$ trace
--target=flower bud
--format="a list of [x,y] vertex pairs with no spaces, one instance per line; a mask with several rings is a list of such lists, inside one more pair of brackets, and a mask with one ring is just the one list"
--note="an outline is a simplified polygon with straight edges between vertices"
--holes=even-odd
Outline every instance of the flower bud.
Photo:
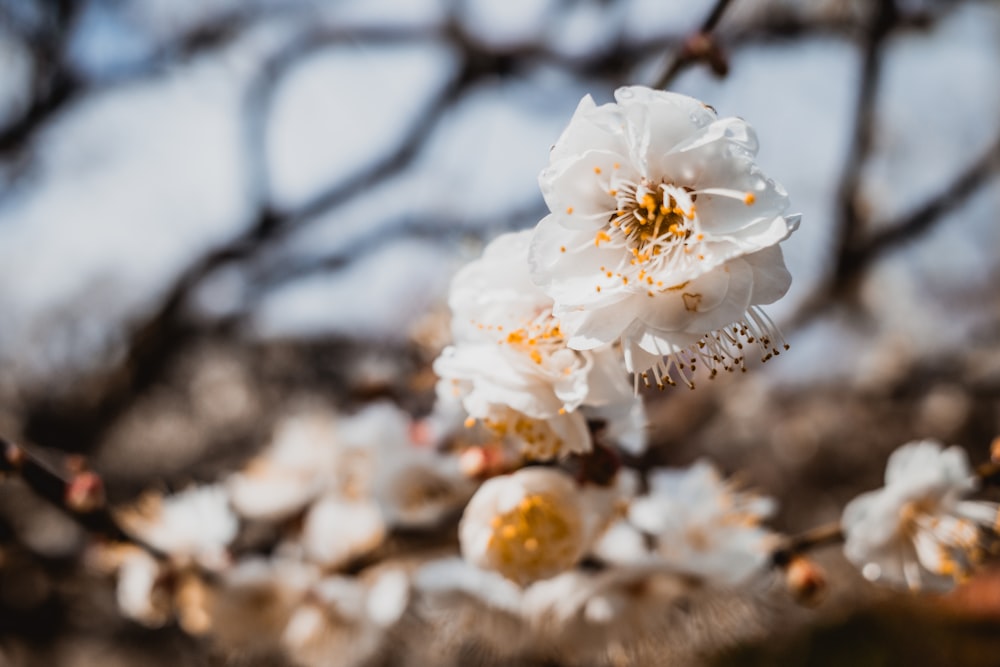
[[825,596],[827,589],[827,580],[825,572],[820,566],[810,559],[800,556],[793,556],[785,570],[785,584],[798,603],[808,606],[817,606]]

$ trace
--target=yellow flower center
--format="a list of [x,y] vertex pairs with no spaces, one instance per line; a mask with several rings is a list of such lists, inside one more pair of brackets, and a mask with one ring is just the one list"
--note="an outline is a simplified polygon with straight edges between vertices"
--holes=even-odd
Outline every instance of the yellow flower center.
[[546,493],[525,494],[517,507],[506,513],[493,518],[491,524],[492,533],[488,547],[499,572],[506,577],[521,584],[553,576],[573,566],[580,555],[583,535],[582,524],[575,508],[559,503],[557,499]]

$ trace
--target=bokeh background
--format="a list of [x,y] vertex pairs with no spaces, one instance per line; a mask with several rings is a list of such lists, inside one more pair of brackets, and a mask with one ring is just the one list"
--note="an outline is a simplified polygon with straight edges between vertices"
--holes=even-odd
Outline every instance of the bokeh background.
[[[803,224],[783,246],[794,281],[788,296],[770,309],[791,344],[790,351],[745,375],[647,396],[654,445],[643,464],[686,464],[703,455],[783,502],[778,527],[792,533],[836,518],[846,499],[879,483],[887,453],[910,438],[935,437],[967,447],[974,462],[984,461],[1000,423],[1000,5],[989,0],[395,0],[0,0],[0,435],[46,448],[84,454],[106,482],[111,501],[124,502],[145,488],[176,488],[232,468],[268,441],[273,422],[292,406],[314,399],[346,409],[376,397],[389,397],[417,415],[431,409],[433,379],[427,366],[448,335],[444,299],[451,273],[498,233],[532,226],[546,211],[535,181],[550,148],[585,93],[607,102],[618,85],[654,82],[678,55],[705,53],[692,38],[715,7],[728,3],[703,58],[686,59],[669,86],[748,120],[759,132],[761,166],[787,189]],[[76,562],[85,534],[14,479],[0,482],[0,664],[242,664],[170,629],[151,632],[115,619],[109,584],[87,577]],[[783,604],[734,643],[713,638],[702,649],[727,664],[989,665],[1000,641],[1000,581],[989,574],[951,598],[910,600],[866,587],[835,552],[819,554],[832,579],[830,596],[814,611]]]

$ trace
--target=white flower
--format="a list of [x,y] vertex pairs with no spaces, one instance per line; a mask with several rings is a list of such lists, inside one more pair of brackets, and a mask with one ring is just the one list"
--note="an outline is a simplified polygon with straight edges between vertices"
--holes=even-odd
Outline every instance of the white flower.
[[287,417],[278,425],[273,440],[267,449],[249,462],[242,471],[230,475],[226,482],[232,504],[241,515],[252,519],[280,520],[295,514],[324,490],[335,475],[338,448],[334,419],[324,412],[310,412]]
[[463,472],[458,457],[447,457],[430,452],[420,451],[382,461],[377,472],[375,496],[389,525],[416,528],[434,526],[463,505],[473,493],[475,486]]
[[[610,561],[638,563],[658,560],[674,566],[677,571],[702,577],[721,585],[734,586],[745,583],[765,566],[775,542],[773,534],[760,526],[761,521],[774,512],[774,502],[768,498],[734,490],[709,462],[699,461],[686,470],[655,469],[649,473],[649,493],[633,501],[628,512],[628,523],[619,523],[611,528],[596,549],[598,555]],[[637,528],[653,538],[655,554],[645,554],[640,540],[629,531]]]
[[157,494],[145,496],[132,506],[119,511],[115,514],[125,530],[154,548],[181,560],[194,559],[205,568],[218,569],[228,564],[227,545],[235,538],[239,527],[238,519],[229,508],[227,493],[219,484],[192,488],[165,498]]
[[980,527],[996,528],[998,507],[995,503],[961,500],[976,487],[965,452],[957,447],[944,448],[933,440],[910,442],[890,455],[885,474],[885,487],[863,494],[849,503],[843,512],[842,525],[845,535],[845,554],[849,560],[859,566],[866,577],[916,589],[922,588],[949,589],[955,580],[966,576],[981,556]]
[[154,557],[141,548],[122,549],[122,558],[118,571],[116,597],[119,609],[128,617],[150,627],[160,627],[170,619],[172,608],[170,596],[164,585],[164,568]]
[[762,174],[754,161],[758,143],[751,127],[739,118],[718,118],[714,110],[691,97],[637,87],[616,90],[617,103],[598,106],[586,96],[551,152],[550,165],[540,175],[541,190],[552,213],[538,224],[531,247],[530,260],[534,281],[555,301],[554,311],[573,349],[590,349],[621,338],[629,371],[640,372],[652,367],[657,384],[671,383],[670,373],[697,363],[730,369],[743,364],[742,341],[759,344],[766,358],[777,351],[780,335],[758,306],[775,301],[787,291],[790,280],[777,244],[792,232],[798,219],[782,215],[789,203],[783,188]]
[[402,617],[409,601],[409,580],[403,572],[398,570],[387,570],[379,573],[375,581],[367,583],[352,577],[330,576],[314,585],[307,599],[293,612],[283,633],[281,641],[285,649],[293,656],[295,663],[307,666],[351,665],[368,664],[385,642],[384,633]]
[[488,245],[482,257],[463,268],[453,279],[449,302],[452,309],[456,344],[446,349],[433,366],[442,380],[439,391],[445,399],[449,393],[459,398],[469,415],[500,435],[516,437],[523,445],[527,456],[541,460],[569,452],[586,452],[592,445],[582,406],[633,405],[633,392],[623,376],[617,354],[609,347],[582,352],[568,348],[559,322],[552,314],[552,300],[531,283],[526,260],[531,231],[502,235]]
[[568,475],[556,469],[529,467],[509,475],[495,477],[484,483],[469,502],[459,526],[459,536],[463,557],[477,567],[495,571],[521,585],[553,576],[570,568],[583,556],[590,542],[587,513],[577,486]]
[[370,552],[381,544],[387,535],[387,526],[379,506],[374,500],[361,498],[357,499],[345,498],[338,494],[330,494],[321,498],[311,506],[304,518],[301,540],[306,556],[312,561],[325,567],[336,568],[346,565],[353,559]]
[[270,557],[254,556],[238,562],[223,572],[214,583],[214,594],[210,596],[207,608],[212,639],[220,646],[246,653],[264,650],[274,650],[289,619],[321,577],[319,569],[299,559],[289,559],[276,555]]

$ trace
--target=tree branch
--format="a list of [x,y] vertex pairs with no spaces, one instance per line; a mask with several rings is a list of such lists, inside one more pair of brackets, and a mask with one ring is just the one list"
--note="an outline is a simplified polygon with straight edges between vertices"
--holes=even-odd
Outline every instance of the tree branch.
[[731,3],[731,0],[718,0],[697,31],[684,41],[681,47],[670,56],[667,64],[661,73],[655,80],[651,87],[658,89],[664,89],[670,85],[679,73],[688,66],[698,61],[707,61],[719,76],[725,75],[727,66],[720,50],[712,38],[711,33],[715,28]]

